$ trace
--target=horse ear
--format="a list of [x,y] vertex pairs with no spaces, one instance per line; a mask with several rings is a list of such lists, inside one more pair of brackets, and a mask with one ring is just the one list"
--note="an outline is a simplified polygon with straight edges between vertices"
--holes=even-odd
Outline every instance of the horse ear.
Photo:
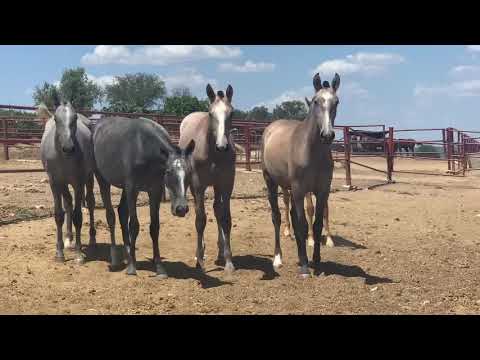
[[52,117],[52,115],[44,103],[42,103],[38,106],[37,111],[37,113],[40,119],[48,119]]
[[332,87],[335,92],[337,91],[340,85],[340,78],[338,74],[336,72],[334,78],[332,81]]
[[227,89],[226,90],[226,95],[229,102],[233,101],[232,100],[233,94],[233,89],[231,85],[228,85]]
[[185,154],[186,156],[190,156],[193,152],[195,148],[195,141],[192,139],[187,146],[185,150]]
[[310,102],[306,96],[305,99],[308,109],[309,107],[310,109],[311,102],[311,100]]
[[206,91],[208,97],[211,103],[213,103],[215,100],[215,93],[213,89],[210,84],[207,84]]
[[319,73],[316,73],[313,79],[313,84],[314,88],[317,92],[321,89],[322,89],[321,79],[319,75]]
[[59,107],[61,103],[58,92],[57,91],[53,91],[52,98],[55,109]]

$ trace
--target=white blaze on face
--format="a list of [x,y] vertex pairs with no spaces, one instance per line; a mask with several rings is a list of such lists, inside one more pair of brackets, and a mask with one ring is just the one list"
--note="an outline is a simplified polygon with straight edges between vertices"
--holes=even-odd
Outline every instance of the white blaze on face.
[[185,181],[184,183],[185,176],[185,172],[183,168],[181,166],[181,161],[178,159],[176,159],[173,163],[174,167],[178,169],[176,173],[177,174],[177,178],[179,182],[179,195],[183,197],[185,194]]
[[214,117],[217,121],[216,138],[216,145],[220,148],[224,148],[227,144],[227,138],[225,135],[225,124],[227,111],[227,107],[223,101],[219,101],[213,110]]
[[321,96],[324,100],[325,102],[325,111],[323,115],[322,134],[323,135],[327,135],[333,132],[333,128],[331,124],[330,113],[330,104],[331,104],[329,100],[333,98],[332,94],[328,92],[324,92]]

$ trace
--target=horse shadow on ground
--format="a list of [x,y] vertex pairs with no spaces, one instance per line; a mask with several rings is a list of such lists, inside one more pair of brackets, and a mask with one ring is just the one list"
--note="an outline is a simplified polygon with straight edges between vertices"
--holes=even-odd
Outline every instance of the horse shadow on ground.
[[361,267],[354,265],[346,265],[329,261],[321,262],[319,269],[315,269],[315,275],[319,275],[323,273],[325,276],[334,275],[339,275],[345,277],[360,277],[365,279],[365,284],[370,285],[381,283],[395,283],[392,279],[385,277],[380,277],[368,274]]
[[[197,280],[203,289],[213,288],[225,285],[232,285],[232,282],[225,281],[212,277],[189,265],[183,262],[177,262],[165,261],[164,258],[161,258],[168,275],[170,278],[181,279],[190,279]],[[86,262],[95,261],[102,261],[110,264],[110,244],[97,244],[95,248],[86,247],[84,251],[86,255]],[[153,276],[155,276],[155,266],[151,258],[147,260],[137,260],[137,270],[147,271],[151,271]],[[119,272],[126,269],[126,264],[122,261],[126,258],[123,253],[123,245],[117,245],[116,248],[117,253],[120,257],[122,259],[121,266],[115,269],[108,268],[113,272]]]
[[[276,277],[280,276],[274,269],[271,260],[268,255],[262,255],[258,256],[254,255],[243,255],[241,256],[233,256],[232,260],[236,270],[253,270],[262,271],[263,274],[260,280],[272,280]],[[215,261],[215,263],[218,267],[208,271],[209,272],[215,272],[223,270],[222,266],[224,266],[224,262]]]
[[[345,238],[341,236],[334,235],[332,237],[335,247],[344,247],[354,249],[354,250],[359,249],[367,249],[367,247],[363,245],[359,244],[356,243]],[[321,243],[324,244],[324,242]]]

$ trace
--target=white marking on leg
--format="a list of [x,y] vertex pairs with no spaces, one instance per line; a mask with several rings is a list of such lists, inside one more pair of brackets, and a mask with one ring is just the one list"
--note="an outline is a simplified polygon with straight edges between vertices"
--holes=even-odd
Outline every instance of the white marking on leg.
[[274,267],[278,267],[282,266],[282,261],[281,256],[282,255],[279,254],[275,255],[274,259],[273,264]]
[[332,238],[330,235],[327,235],[326,238],[326,246],[329,247],[333,247],[335,246]]

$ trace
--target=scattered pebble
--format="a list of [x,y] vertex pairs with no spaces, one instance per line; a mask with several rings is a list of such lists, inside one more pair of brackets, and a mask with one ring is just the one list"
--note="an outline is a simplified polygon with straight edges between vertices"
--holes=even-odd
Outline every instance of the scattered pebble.
[[375,288],[371,288],[370,291],[373,292],[377,290],[379,288],[377,287],[373,287]]

